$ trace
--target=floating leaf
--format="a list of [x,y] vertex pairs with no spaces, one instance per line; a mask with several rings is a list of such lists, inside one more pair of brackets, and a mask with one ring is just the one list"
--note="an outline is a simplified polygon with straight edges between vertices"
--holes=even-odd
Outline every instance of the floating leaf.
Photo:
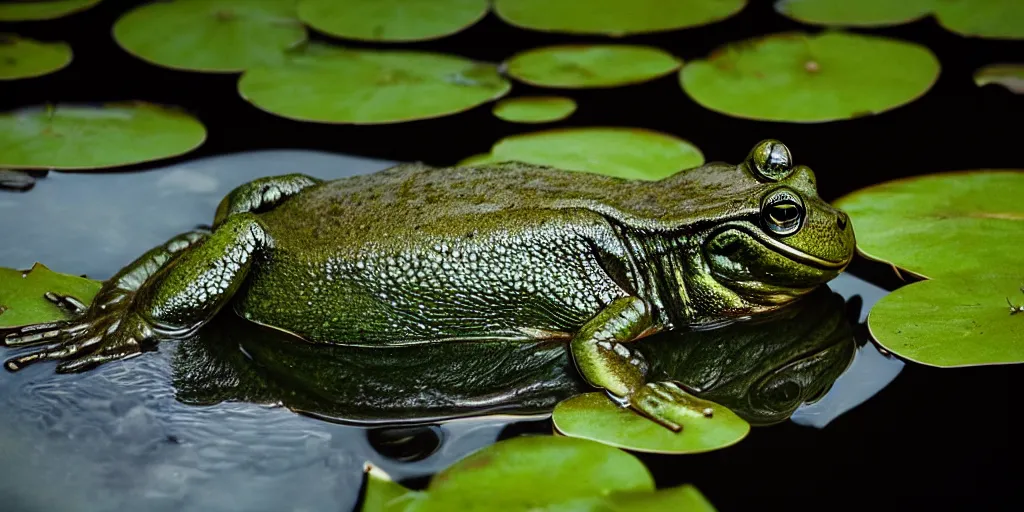
[[886,38],[830,30],[817,35],[798,33],[781,33],[754,40],[731,44],[717,50],[708,59],[689,62],[681,71],[681,82],[684,90],[696,102],[709,109],[735,117],[786,122],[824,122],[880,113],[911,102],[929,90],[939,75],[940,65],[933,53],[923,46]]
[[1017,94],[1024,94],[1024,64],[992,64],[981,68],[975,72],[974,77],[975,82],[979,87],[991,84],[998,84]]
[[[899,288],[880,300],[870,311],[868,321],[871,334],[884,348],[906,359],[931,366],[948,367],[1000,364],[1024,363],[1024,314],[1011,315],[1007,300],[1017,307],[1024,302],[1024,295],[1018,289],[1024,285],[1024,269],[1018,266],[1015,273],[1002,278],[981,278],[972,274],[949,276],[915,283]],[[1018,249],[1024,237],[1016,239]],[[961,255],[960,259],[969,259],[971,255]]]
[[281,63],[285,57],[285,50],[296,46],[306,40],[306,30],[296,18],[294,0],[173,0],[154,2],[140,6],[124,14],[114,25],[113,34],[118,44],[128,52],[153,64],[175,69],[206,72],[240,72],[252,66]]
[[1024,39],[1024,2],[1017,0],[941,0],[936,3],[935,15],[939,24],[946,29],[964,36],[995,39]]
[[839,199],[835,204],[850,215],[858,240],[858,251],[867,257],[887,262],[906,271],[933,279],[900,288],[881,300],[869,313],[868,324],[875,339],[888,350],[907,359],[936,366],[954,366],[1024,362],[1022,316],[1011,315],[1006,301],[1020,298],[1016,288],[1024,284],[1024,260],[1020,256],[1020,241],[1024,239],[1024,171],[978,171],[928,175],[871,186]]
[[7,21],[21,21],[46,20],[58,18],[82,11],[98,4],[101,0],[54,0],[52,1],[17,1],[0,3],[0,22]]
[[[700,166],[704,161],[703,153],[689,142],[667,134],[638,128],[606,127],[579,128],[547,130],[507,137],[496,143],[487,157],[477,155],[472,162],[479,164],[516,160],[536,165],[545,165],[567,170],[591,172],[629,179],[657,180],[673,174],[680,170]],[[459,165],[467,165],[465,160]]]
[[486,15],[489,6],[487,0],[301,0],[298,5],[299,18],[311,27],[325,33],[344,38],[367,41],[396,42],[421,41],[439,38],[456,33],[476,23]]
[[26,271],[4,268],[0,268],[0,327],[12,327],[67,319],[66,313],[56,305],[44,298],[44,294],[51,292],[61,295],[70,295],[88,305],[99,290],[102,283],[86,278],[54,272],[38,262],[30,270]]
[[930,278],[938,278],[946,275],[971,274],[980,277],[1024,272],[1024,262],[1020,249],[1024,234],[1024,171],[1000,171],[996,170],[934,174],[884,183],[859,190],[836,201],[836,206],[850,215],[857,238],[858,252],[869,258],[893,264],[909,272]]
[[141,163],[170,157],[186,153],[202,144],[206,136],[206,130],[198,120],[180,111],[150,104],[138,102],[113,104],[100,107],[65,105],[43,108],[37,107],[0,114],[0,168],[76,170],[107,168]]
[[506,95],[512,85],[498,74],[496,66],[443,54],[409,51],[393,51],[351,50],[310,43],[304,52],[294,55],[282,66],[253,68],[245,72],[239,82],[239,92],[247,101],[270,113],[295,120],[329,123],[372,124],[393,123],[438,117],[461,112]]
[[746,0],[590,0],[583,9],[577,0],[494,0],[494,12],[507,23],[523,28],[542,31],[619,36],[681,29],[709,24],[729,17],[741,11],[746,4]]
[[46,43],[20,37],[10,34],[0,34],[0,81],[28,78],[41,76],[55,72],[67,66],[72,61],[72,51],[69,45],[63,42]]
[[615,491],[654,491],[654,481],[644,465],[634,456],[611,447],[581,439],[547,436],[527,436],[505,440],[471,454],[434,476],[427,488],[426,498],[415,507],[416,512],[438,511],[501,510],[531,510],[584,500],[595,500]]
[[587,439],[635,451],[679,454],[707,452],[731,446],[746,437],[750,429],[749,424],[727,408],[716,403],[694,397],[686,409],[693,415],[683,426],[682,431],[676,433],[633,411],[615,404],[604,393],[596,392],[580,395],[559,403],[554,410],[552,418],[558,431],[568,436]]
[[644,82],[677,71],[683,62],[661,49],[648,46],[632,45],[559,45],[531,49],[511,57],[506,64],[508,75],[523,82],[540,87],[575,88],[611,87]]
[[795,20],[816,25],[857,27],[878,27],[902,24],[914,21],[929,15],[937,0],[855,0],[778,0],[775,4],[775,10],[781,14]]
[[541,123],[562,120],[570,116],[576,109],[576,103],[571,98],[552,96],[535,96],[531,97],[521,97],[504,99],[498,102],[493,109],[493,114],[497,117],[506,121],[524,123]]
[[610,511],[619,512],[641,512],[664,511],[697,512],[715,512],[716,510],[697,488],[688,484],[652,492],[624,492],[612,493],[607,500]]
[[366,464],[365,470],[364,497],[361,512],[374,512],[403,511],[409,508],[412,502],[422,499],[423,493],[410,490],[392,480],[391,476],[380,469],[370,464]]

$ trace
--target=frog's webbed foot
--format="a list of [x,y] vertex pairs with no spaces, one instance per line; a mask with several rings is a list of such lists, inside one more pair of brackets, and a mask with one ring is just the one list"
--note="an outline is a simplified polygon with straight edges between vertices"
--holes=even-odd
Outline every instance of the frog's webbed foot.
[[712,412],[673,382],[664,381],[648,383],[636,390],[629,398],[629,406],[641,414],[675,432],[679,432],[688,418],[698,415],[708,417]]
[[108,361],[127,358],[141,353],[144,342],[153,338],[154,331],[143,319],[128,309],[131,301],[116,293],[94,308],[86,308],[84,304],[72,297],[46,293],[46,298],[75,315],[71,320],[30,325],[11,329],[0,330],[3,345],[15,348],[37,347],[28,353],[7,360],[4,365],[8,371],[17,371],[33,363],[48,361],[60,361],[57,367],[57,373],[78,372]]

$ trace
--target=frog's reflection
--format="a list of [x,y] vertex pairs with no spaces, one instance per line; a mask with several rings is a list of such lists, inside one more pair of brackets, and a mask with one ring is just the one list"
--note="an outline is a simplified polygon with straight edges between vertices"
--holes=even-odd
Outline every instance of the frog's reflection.
[[[562,343],[473,342],[381,348],[308,345],[226,313],[191,339],[180,342],[174,361],[174,378],[179,400],[187,403],[209,404],[227,400],[280,403],[296,411],[334,421],[368,424],[423,424],[456,417],[489,414],[539,415],[549,413],[556,403],[572,395],[593,390],[578,375]],[[697,395],[729,407],[752,424],[761,425],[784,421],[802,404],[822,397],[851,362],[857,345],[841,297],[824,286],[801,301],[766,318],[734,324],[712,330],[661,334],[638,342],[637,347],[649,363],[652,380],[676,380]]]

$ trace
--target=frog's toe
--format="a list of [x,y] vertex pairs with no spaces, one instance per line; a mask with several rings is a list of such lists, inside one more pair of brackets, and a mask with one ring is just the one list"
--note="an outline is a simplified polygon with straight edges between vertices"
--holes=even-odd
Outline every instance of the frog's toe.
[[27,347],[64,342],[75,339],[87,330],[90,324],[75,322],[66,322],[62,321],[28,325],[16,328],[0,329],[0,345],[11,347]]
[[75,297],[68,295],[62,295],[51,292],[45,292],[44,298],[69,314],[77,316],[82,314],[88,309],[87,305]]
[[7,360],[4,365],[6,369],[13,372],[19,371],[29,365],[40,362],[66,359],[82,352],[86,350],[100,342],[102,338],[98,336],[88,338],[70,341],[57,345],[53,345],[35,350],[27,354]]
[[127,338],[114,343],[105,343],[98,349],[76,358],[63,361],[57,365],[56,373],[76,373],[85,371],[105,363],[113,361],[126,359],[142,354],[140,343],[133,338]]

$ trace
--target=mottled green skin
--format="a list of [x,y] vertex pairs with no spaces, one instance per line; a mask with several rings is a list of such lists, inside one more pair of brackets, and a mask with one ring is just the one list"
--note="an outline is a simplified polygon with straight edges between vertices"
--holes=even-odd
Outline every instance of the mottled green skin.
[[[634,181],[516,163],[456,168],[403,165],[374,174],[324,182],[298,174],[260,179],[235,189],[218,207],[212,233],[187,234],[147,253],[105,284],[93,306],[65,324],[29,327],[5,337],[8,345],[27,345],[54,340],[56,345],[7,362],[12,371],[37,360],[62,359],[57,371],[77,371],[104,362],[136,355],[149,343],[193,333],[227,304],[247,319],[292,333],[312,343],[377,347],[448,342],[565,340],[583,379],[672,430],[678,430],[682,390],[672,382],[646,383],[646,362],[625,345],[653,333],[688,326],[706,326],[777,309],[836,276],[852,259],[855,238],[846,216],[817,197],[812,171],[792,164],[787,147],[776,141],[762,141],[739,166],[716,163],[682,171],[658,182]],[[764,205],[783,196],[795,207],[782,211]],[[798,223],[776,220],[799,210]]]

